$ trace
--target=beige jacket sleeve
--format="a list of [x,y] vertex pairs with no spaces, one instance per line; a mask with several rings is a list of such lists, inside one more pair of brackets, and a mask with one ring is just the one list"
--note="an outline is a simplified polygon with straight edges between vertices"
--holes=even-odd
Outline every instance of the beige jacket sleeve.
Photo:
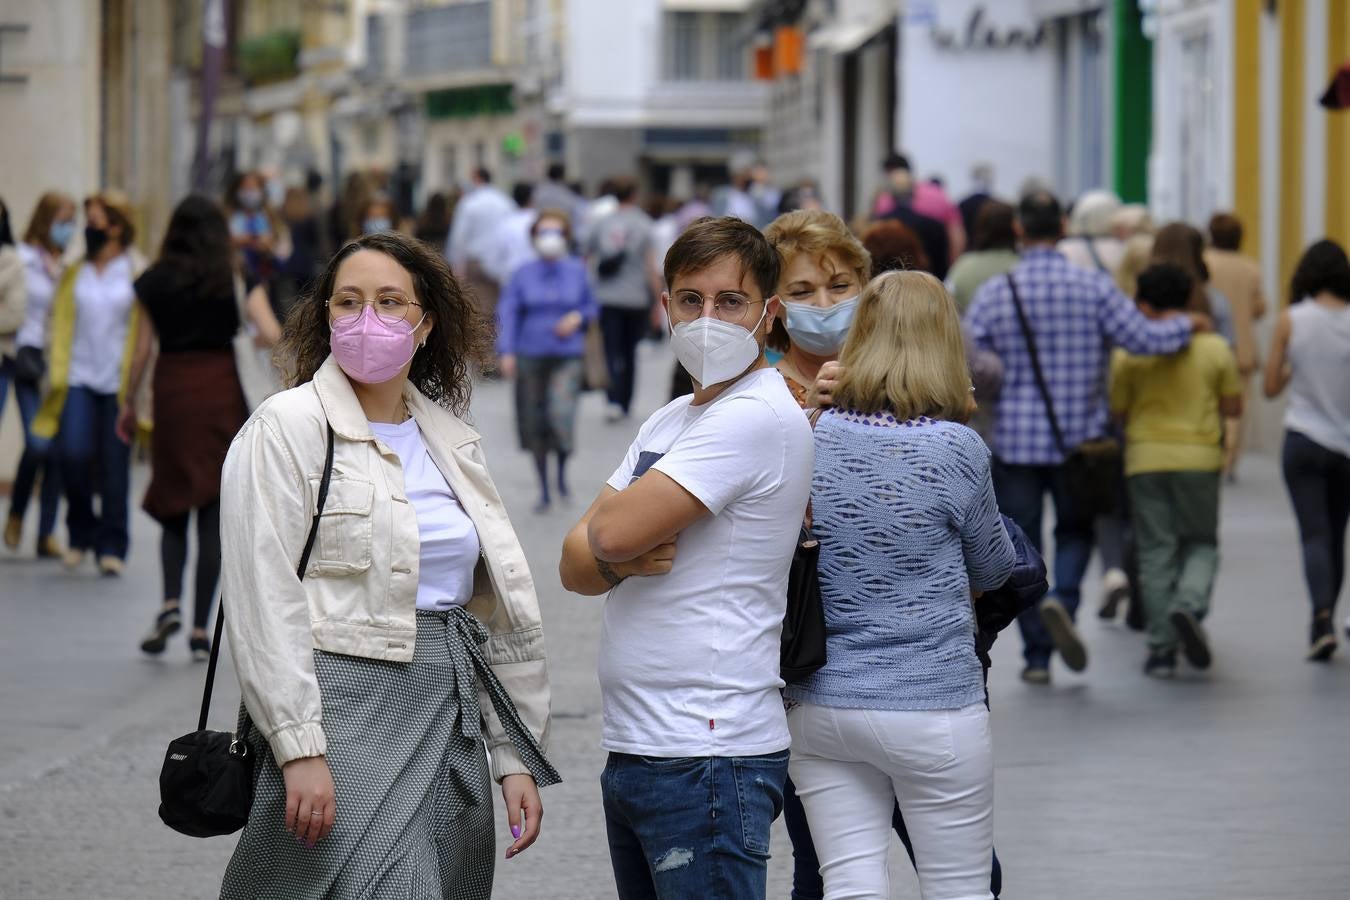
[[222,555],[222,606],[234,664],[248,711],[268,741],[279,766],[298,758],[325,755],[326,743],[321,721],[321,699],[314,668],[310,610],[305,590],[295,571],[310,526],[312,509],[307,483],[292,453],[264,412],[254,417],[237,436],[228,454],[222,474],[221,511]]
[[9,353],[12,349],[12,338],[22,325],[25,317],[27,296],[26,277],[22,260],[18,253],[11,246],[0,247],[0,347]]

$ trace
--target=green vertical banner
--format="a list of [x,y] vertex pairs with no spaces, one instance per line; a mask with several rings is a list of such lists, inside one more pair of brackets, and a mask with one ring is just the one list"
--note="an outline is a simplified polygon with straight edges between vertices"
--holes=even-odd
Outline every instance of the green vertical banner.
[[1113,182],[1116,193],[1127,203],[1145,203],[1148,198],[1147,173],[1152,134],[1152,86],[1153,76],[1152,43],[1143,33],[1141,11],[1137,0],[1112,0],[1112,29],[1114,77],[1114,123]]

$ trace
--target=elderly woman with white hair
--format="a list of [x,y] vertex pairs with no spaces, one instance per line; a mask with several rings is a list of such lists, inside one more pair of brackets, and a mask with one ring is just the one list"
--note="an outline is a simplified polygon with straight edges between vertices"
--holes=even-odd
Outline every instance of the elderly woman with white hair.
[[1091,190],[1079,197],[1072,207],[1068,227],[1069,236],[1059,242],[1058,249],[1071,263],[1082,268],[1101,272],[1108,275],[1114,275],[1124,253],[1124,245],[1117,235],[1114,220],[1122,205],[1118,196],[1108,190]]

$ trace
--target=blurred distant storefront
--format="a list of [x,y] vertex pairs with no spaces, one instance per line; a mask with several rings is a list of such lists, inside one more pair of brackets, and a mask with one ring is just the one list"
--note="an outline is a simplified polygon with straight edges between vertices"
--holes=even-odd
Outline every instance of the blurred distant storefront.
[[758,0],[753,8],[756,77],[770,82],[769,116],[765,131],[764,157],[776,179],[785,184],[808,180],[818,185],[826,205],[850,217],[869,208],[872,191],[879,185],[879,163],[896,144],[897,71],[898,43],[896,6],[893,0],[838,0],[824,3],[801,0]]
[[590,185],[612,174],[636,174],[649,191],[687,197],[699,183],[716,184],[726,180],[728,162],[738,154],[759,152],[766,111],[767,86],[752,78],[748,0],[567,0],[565,97],[561,100],[565,126],[563,156],[570,172]]

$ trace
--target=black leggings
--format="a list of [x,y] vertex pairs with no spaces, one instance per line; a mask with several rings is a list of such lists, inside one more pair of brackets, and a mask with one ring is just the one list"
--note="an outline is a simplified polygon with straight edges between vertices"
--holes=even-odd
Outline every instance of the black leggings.
[[1299,529],[1305,575],[1314,615],[1332,613],[1344,582],[1347,521],[1350,517],[1350,458],[1327,448],[1298,432],[1286,431],[1282,457],[1283,475],[1290,495]]
[[[196,510],[198,545],[195,585],[193,626],[204,631],[209,620],[221,569],[220,516],[219,500]],[[162,522],[161,559],[165,600],[183,601],[183,581],[187,560],[187,539],[189,513]]]

